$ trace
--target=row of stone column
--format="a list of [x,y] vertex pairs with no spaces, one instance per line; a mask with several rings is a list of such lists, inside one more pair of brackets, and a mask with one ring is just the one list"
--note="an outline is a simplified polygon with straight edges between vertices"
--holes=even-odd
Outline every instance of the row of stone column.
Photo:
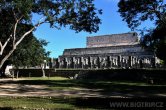
[[106,57],[78,57],[62,58],[56,59],[55,63],[55,67],[58,68],[80,68],[84,69],[97,68],[146,68],[155,67],[155,58],[139,58],[135,56],[108,56]]

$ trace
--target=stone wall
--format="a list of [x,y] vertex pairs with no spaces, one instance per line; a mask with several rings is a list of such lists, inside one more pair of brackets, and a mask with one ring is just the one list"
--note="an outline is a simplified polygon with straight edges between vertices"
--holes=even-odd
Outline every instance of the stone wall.
[[[51,77],[59,76],[63,77],[79,79],[98,79],[103,80],[107,79],[112,80],[120,80],[137,81],[143,81],[147,82],[150,80],[148,79],[153,79],[155,85],[156,84],[165,84],[166,80],[166,69],[107,69],[103,70],[101,69],[97,70],[85,69],[46,69],[45,71],[46,75],[48,78]],[[17,73],[19,78],[22,77],[42,77],[42,73],[41,69],[13,69],[15,79],[17,77]],[[19,74],[18,72],[19,70]]]
[[79,55],[94,54],[107,54],[111,53],[109,54],[113,53],[111,54],[116,53],[120,53],[118,54],[123,53],[142,53],[146,51],[140,47],[142,46],[138,45],[126,45],[124,46],[115,46],[105,47],[101,47],[85,48],[69,49],[65,49],[63,53],[63,55]]
[[157,67],[156,58],[152,55],[134,55],[129,54],[123,55],[119,54],[115,55],[105,54],[100,54],[96,55],[87,55],[81,56],[83,55],[71,56],[73,55],[65,56],[60,56],[57,60],[55,64],[59,66],[55,68],[73,68],[90,69],[98,69],[121,68],[153,68]]
[[88,48],[93,47],[103,47],[108,46],[123,45],[131,45],[138,44],[138,38],[137,33],[125,33],[121,34],[117,34],[107,35],[97,36],[91,37],[87,37],[87,46]]
[[87,69],[91,69],[120,68],[152,68],[157,67],[157,61],[155,57],[153,52],[143,49],[140,45],[138,41],[138,37],[136,33],[126,33],[124,34],[119,34],[100,36],[92,37],[88,37],[87,40],[87,48],[85,48],[65,49],[62,56],[59,57],[56,61],[56,68],[76,68]]

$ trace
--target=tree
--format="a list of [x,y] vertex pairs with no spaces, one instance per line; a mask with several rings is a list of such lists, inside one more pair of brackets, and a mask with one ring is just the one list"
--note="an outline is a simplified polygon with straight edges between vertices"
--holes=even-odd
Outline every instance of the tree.
[[16,69],[20,67],[26,68],[27,67],[34,67],[36,66],[41,67],[43,73],[44,69],[42,66],[42,65],[44,61],[44,60],[48,60],[49,54],[50,52],[49,51],[47,52],[44,48],[47,44],[48,43],[44,40],[39,40],[35,37],[32,35],[26,38],[19,44],[17,48],[14,52],[9,58],[9,60],[5,61],[4,65],[3,63],[3,68],[0,73],[0,76],[5,76],[5,71],[6,67],[8,64],[12,64]]
[[[52,28],[60,29],[63,26],[68,26],[73,30],[77,32],[83,31],[90,32],[94,32],[98,31],[99,27],[97,26],[100,24],[100,20],[97,15],[101,14],[101,10],[97,10],[94,5],[93,2],[95,0],[1,0],[0,3],[0,25],[4,28],[0,29],[1,34],[0,35],[0,68],[1,68],[3,64],[11,55],[17,47],[22,41],[27,36],[38,27],[44,23],[49,23]],[[19,28],[20,24],[23,24],[32,25],[32,27],[21,34],[17,34],[23,29]],[[37,14],[40,18],[37,22],[33,22],[32,17]],[[9,44],[11,48],[7,49],[6,48]]]
[[44,62],[42,61],[47,60],[48,55],[49,57],[49,52],[46,52],[46,51],[43,46],[46,46],[47,44],[48,43],[44,40],[40,40],[36,39],[37,38],[32,35],[26,38],[19,44],[17,48],[14,52],[10,57],[9,59],[13,62],[12,63],[16,68],[21,67],[25,68],[26,67],[30,67],[39,66]]
[[146,48],[149,48],[154,51],[158,58],[162,59],[164,62],[165,64],[166,62],[166,53],[164,52],[166,47],[166,35],[165,31],[166,29],[166,25],[163,25],[162,23],[158,25],[155,29],[151,30],[150,31],[150,32],[144,35],[141,40],[141,44]]
[[44,60],[48,60],[48,57],[50,52],[45,52],[47,51],[43,48],[49,43],[44,40],[39,40],[34,37],[32,33],[31,35],[27,35],[30,37],[25,38],[18,46],[16,50],[14,52],[9,59],[13,62],[12,63],[16,68],[21,67],[32,67],[37,66],[41,68],[43,75],[43,77],[45,77],[45,73],[43,65],[44,61]]
[[141,22],[143,22],[147,20],[155,21],[156,25],[159,25],[157,24],[162,23],[164,26],[166,23],[165,19],[166,3],[165,5],[164,0],[120,0],[120,2],[118,4],[119,9],[118,11],[123,19],[123,20],[127,22],[128,26],[132,29],[134,29],[140,25],[141,25]]
[[165,55],[164,50],[166,47],[166,32],[165,34],[166,26],[166,5],[164,0],[120,0],[120,1],[118,4],[119,10],[118,10],[120,14],[124,21],[126,21],[129,27],[133,30],[137,28],[143,22],[147,20],[153,21],[154,22],[156,27],[152,29],[150,29],[151,27],[146,31],[147,30],[142,30],[141,44],[146,48],[149,48],[154,51],[157,56],[158,57],[166,62],[166,53]]
[[[19,44],[17,48],[14,52],[10,57],[9,60],[5,61],[5,62],[2,67],[3,67],[3,68],[0,73],[1,76],[5,76],[5,72],[6,66],[10,63],[12,63],[16,68],[21,67],[28,67],[37,66],[41,66],[41,64],[42,64],[44,60],[46,60],[49,55],[49,52],[45,52],[47,51],[43,48],[49,43],[44,40],[40,40],[36,39],[36,37],[32,34],[34,33],[30,33],[24,40],[23,38],[23,41]],[[30,25],[24,25],[20,26],[21,28],[22,29],[26,30],[24,29],[31,27]],[[11,48],[9,44],[7,48]],[[22,32],[21,30],[20,32]]]

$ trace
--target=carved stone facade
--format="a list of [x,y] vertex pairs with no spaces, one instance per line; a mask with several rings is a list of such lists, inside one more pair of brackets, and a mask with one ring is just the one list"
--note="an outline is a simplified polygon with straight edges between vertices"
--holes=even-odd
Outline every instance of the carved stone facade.
[[117,34],[107,35],[99,36],[91,37],[87,37],[87,45],[88,49],[90,47],[101,47],[112,46],[127,45],[132,45],[139,44],[138,36],[137,33],[126,33],[122,34]]
[[138,37],[136,33],[123,33],[125,34],[105,35],[103,36],[87,37],[87,47],[85,48],[65,49],[62,56],[58,56],[60,57],[56,60],[56,68],[75,68],[90,69],[95,68],[93,69],[106,68],[145,68],[156,67],[156,66],[158,59],[154,56],[153,52],[151,52],[142,48],[139,44]]

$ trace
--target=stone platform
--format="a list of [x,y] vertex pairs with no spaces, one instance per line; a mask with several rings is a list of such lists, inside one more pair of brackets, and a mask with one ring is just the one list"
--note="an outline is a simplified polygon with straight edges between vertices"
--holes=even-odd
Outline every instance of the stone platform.
[[85,48],[81,48],[65,49],[63,53],[56,61],[56,68],[144,68],[149,68],[156,67],[156,66],[159,62],[157,58],[155,56],[152,51],[143,49],[139,43],[139,39],[137,33],[123,33],[125,34],[120,34],[108,35],[91,37],[87,37],[87,47]]

